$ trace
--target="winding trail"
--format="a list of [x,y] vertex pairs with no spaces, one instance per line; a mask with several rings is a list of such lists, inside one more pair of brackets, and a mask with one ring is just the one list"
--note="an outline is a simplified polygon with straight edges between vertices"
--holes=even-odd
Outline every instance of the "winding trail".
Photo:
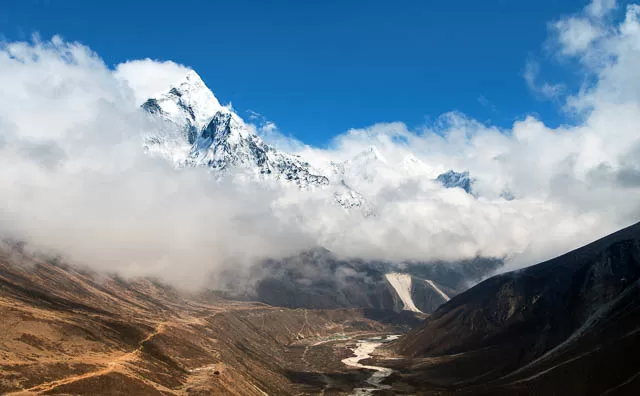
[[372,339],[358,340],[356,347],[351,350],[356,356],[347,358],[342,360],[343,363],[349,366],[376,371],[365,381],[372,387],[360,388],[355,388],[352,396],[360,396],[373,395],[373,392],[377,390],[391,389],[391,386],[381,384],[382,381],[391,374],[394,370],[385,367],[365,365],[358,363],[365,359],[370,358],[375,349],[384,343],[397,339],[400,335],[389,335],[389,336]]
[[163,333],[167,327],[165,322],[158,324],[154,330],[138,343],[138,347],[132,351],[120,355],[104,363],[106,365],[99,369],[81,374],[75,375],[52,381],[39,384],[28,389],[18,391],[9,393],[6,395],[23,395],[53,391],[56,388],[83,380],[108,374],[122,367],[126,363],[136,360],[142,352],[146,343],[155,337]]

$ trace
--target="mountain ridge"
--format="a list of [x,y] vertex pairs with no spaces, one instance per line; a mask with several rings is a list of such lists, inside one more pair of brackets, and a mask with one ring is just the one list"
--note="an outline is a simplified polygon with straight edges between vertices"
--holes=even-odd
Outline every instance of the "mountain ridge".
[[[640,387],[632,372],[640,361],[627,355],[636,356],[640,348],[640,222],[584,246],[550,260],[519,270],[495,276],[456,296],[436,310],[423,324],[398,340],[393,347],[400,353],[420,361],[427,358],[436,363],[423,365],[410,376],[413,382],[426,386],[424,379],[429,378],[429,387],[472,394],[546,394],[562,390],[567,394],[600,394],[628,380],[632,387]],[[624,361],[637,362],[628,365]]]
[[179,131],[179,136],[158,134],[146,138],[145,149],[151,154],[170,159],[178,167],[206,167],[219,173],[222,177],[232,170],[255,179],[291,183],[303,189],[310,190],[317,188],[332,188],[334,201],[345,209],[363,208],[366,213],[370,213],[370,208],[363,196],[343,183],[333,183],[319,170],[312,167],[308,162],[296,155],[283,152],[267,144],[230,107],[222,106],[211,91],[194,71],[190,71],[182,81],[169,87],[168,91],[144,102],[141,108],[152,116],[158,118]]
[[[232,170],[239,171],[253,179],[291,183],[306,191],[318,188],[331,189],[333,202],[347,210],[360,210],[366,216],[375,215],[375,207],[363,193],[354,184],[364,187],[374,182],[379,171],[383,174],[406,173],[414,177],[431,178],[425,164],[410,153],[394,168],[376,146],[371,146],[353,157],[342,162],[331,162],[326,167],[317,168],[298,155],[284,152],[264,142],[252,126],[248,124],[229,106],[223,106],[195,71],[189,71],[182,80],[169,86],[166,91],[146,100],[140,107],[154,118],[164,121],[164,126],[172,132],[159,132],[146,138],[145,149],[151,154],[169,159],[178,167],[206,167],[217,172],[223,177]],[[438,182],[452,174],[463,178],[450,183],[443,183],[445,188],[460,187],[469,193],[471,180],[468,172],[460,174],[450,171],[432,180]]]

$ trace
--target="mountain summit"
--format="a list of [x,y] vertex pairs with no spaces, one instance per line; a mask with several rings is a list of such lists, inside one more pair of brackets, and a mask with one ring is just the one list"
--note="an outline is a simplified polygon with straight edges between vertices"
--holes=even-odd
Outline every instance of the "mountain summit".
[[163,133],[147,138],[147,149],[152,152],[171,159],[180,167],[206,166],[214,170],[223,171],[234,169],[259,177],[294,183],[303,188],[330,184],[328,178],[321,174],[298,156],[282,152],[266,144],[230,107],[222,106],[218,100],[196,72],[190,71],[181,82],[170,87],[166,92],[148,100],[141,106],[145,111],[167,122],[170,130],[179,130],[179,135]]
[[184,129],[189,137],[206,127],[216,113],[221,111],[226,112],[231,112],[228,108],[222,106],[212,92],[205,84],[198,74],[194,71],[189,71],[180,82],[169,87],[168,91],[160,94],[156,97],[148,99],[141,107],[150,113],[156,114],[166,120],[178,125]]

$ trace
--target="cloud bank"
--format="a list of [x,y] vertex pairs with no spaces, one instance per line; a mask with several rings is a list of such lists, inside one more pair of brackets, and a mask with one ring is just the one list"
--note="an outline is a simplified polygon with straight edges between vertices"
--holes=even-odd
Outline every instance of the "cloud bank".
[[[132,90],[120,78],[121,68],[109,70],[98,56],[80,44],[65,42],[56,37],[49,42],[13,43],[3,46],[0,52],[0,83],[5,87],[0,94],[0,186],[0,233],[60,252],[77,262],[89,265],[99,270],[118,272],[128,276],[145,275],[158,276],[182,286],[201,285],[208,273],[224,266],[249,263],[262,257],[288,255],[312,245],[307,236],[276,219],[269,205],[275,192],[266,187],[247,184],[240,188],[232,183],[216,183],[210,173],[201,168],[182,172],[173,168],[171,163],[145,155],[142,149],[143,137],[163,127],[139,111]],[[160,76],[175,65],[157,62]]]
[[[571,92],[566,85],[546,82],[537,70],[524,78],[534,92],[558,101],[570,117],[581,120],[575,124],[552,128],[532,115],[516,122],[508,129],[499,129],[457,113],[444,114],[436,122],[411,131],[402,123],[381,124],[348,132],[335,138],[329,150],[306,147],[299,153],[320,163],[348,159],[374,145],[384,161],[372,161],[365,176],[355,175],[346,181],[376,204],[379,216],[352,224],[356,236],[341,239],[344,245],[340,250],[393,258],[401,251],[403,256],[415,259],[435,257],[450,259],[480,255],[507,257],[507,270],[550,258],[640,220],[640,172],[640,47],[640,5],[630,5],[623,9],[611,0],[591,2],[584,10],[549,24],[554,59],[578,63],[584,83]],[[476,199],[458,189],[446,190],[433,183],[435,176],[449,169],[468,170],[475,179]],[[506,201],[502,196],[514,196],[516,200]],[[402,167],[411,171],[398,172]]]
[[[50,41],[4,43],[0,49],[0,186],[0,233],[64,253],[76,261],[128,275],[153,275],[184,286],[203,286],[214,271],[268,257],[277,258],[322,245],[342,256],[396,260],[452,260],[477,256],[507,257],[509,269],[531,264],[573,248],[640,219],[640,47],[640,6],[632,5],[621,11],[613,1],[596,0],[582,11],[549,25],[556,56],[576,60],[586,83],[574,91],[558,91],[566,111],[580,118],[579,124],[550,128],[531,115],[502,130],[457,113],[443,114],[436,122],[411,131],[402,123],[379,124],[337,135],[328,149],[314,148],[277,133],[274,124],[252,126],[280,146],[295,150],[319,168],[330,169],[329,164],[347,161],[343,179],[372,203],[377,214],[368,217],[333,206],[328,193],[261,184],[219,182],[205,169],[174,169],[169,162],[143,154],[142,138],[164,127],[138,110],[140,102],[166,88],[190,68],[173,63],[148,60],[129,61],[111,70],[90,48],[55,37]],[[450,169],[471,171],[476,197],[457,189],[445,189],[432,179]],[[516,199],[505,200],[506,192]]]
[[185,66],[169,61],[157,61],[147,58],[142,60],[132,60],[117,65],[114,74],[116,78],[125,82],[131,89],[136,104],[140,105],[148,99],[166,91],[167,87],[182,79],[191,69]]

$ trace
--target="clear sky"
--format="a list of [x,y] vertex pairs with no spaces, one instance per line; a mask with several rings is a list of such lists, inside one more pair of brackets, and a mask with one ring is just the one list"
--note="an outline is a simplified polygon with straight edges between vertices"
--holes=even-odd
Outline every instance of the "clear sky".
[[277,124],[282,132],[314,145],[324,145],[334,136],[350,128],[364,127],[378,122],[403,121],[411,127],[418,127],[445,112],[455,110],[492,125],[507,127],[527,114],[537,114],[551,126],[568,121],[556,101],[543,99],[528,88],[523,76],[528,59],[543,63],[548,77],[566,80],[572,78],[569,65],[559,65],[545,53],[549,22],[584,8],[586,1],[531,0],[385,1],[364,0],[338,1],[248,1],[168,1],[4,0],[0,5],[0,34],[5,40],[28,39],[36,32],[45,40],[58,33],[68,40],[82,42],[94,50],[111,66],[127,60],[145,58],[174,61],[194,68],[223,103],[231,102],[240,115],[246,116],[249,109],[258,112]]

